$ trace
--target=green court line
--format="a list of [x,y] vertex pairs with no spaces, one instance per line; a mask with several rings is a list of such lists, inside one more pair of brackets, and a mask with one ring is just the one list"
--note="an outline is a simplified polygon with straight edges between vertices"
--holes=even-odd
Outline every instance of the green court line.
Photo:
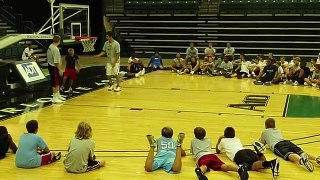
[[287,105],[286,117],[310,117],[315,118],[320,117],[320,96],[316,96],[298,95],[290,95],[288,100]]

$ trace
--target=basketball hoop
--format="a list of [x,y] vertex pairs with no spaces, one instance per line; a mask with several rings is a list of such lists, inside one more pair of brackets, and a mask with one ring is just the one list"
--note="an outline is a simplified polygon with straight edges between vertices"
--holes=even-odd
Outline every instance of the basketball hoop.
[[83,48],[83,52],[91,52],[95,51],[94,45],[95,45],[97,38],[97,37],[81,36],[76,36],[75,39],[75,41],[83,43],[82,44]]

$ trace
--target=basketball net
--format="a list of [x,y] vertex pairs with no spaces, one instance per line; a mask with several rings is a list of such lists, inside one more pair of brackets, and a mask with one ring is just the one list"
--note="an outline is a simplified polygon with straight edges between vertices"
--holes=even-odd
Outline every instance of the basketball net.
[[94,46],[97,40],[97,37],[76,37],[76,41],[80,41],[83,47],[83,52],[91,52],[95,51],[95,50]]

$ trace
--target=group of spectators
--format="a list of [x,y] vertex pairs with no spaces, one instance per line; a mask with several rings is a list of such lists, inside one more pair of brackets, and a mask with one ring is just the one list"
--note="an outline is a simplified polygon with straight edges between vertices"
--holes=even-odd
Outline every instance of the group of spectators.
[[[229,42],[220,57],[216,55],[216,51],[210,42],[208,46],[204,51],[204,60],[200,61],[198,50],[194,45],[194,43],[190,43],[190,47],[187,47],[185,59],[181,58],[181,53],[177,52],[175,57],[172,61],[171,68],[173,72],[180,74],[197,74],[213,76],[223,76],[227,78],[231,78],[235,77],[239,79],[246,78],[253,78],[257,80],[253,82],[257,85],[263,85],[278,84],[280,83],[296,85],[317,86],[320,84],[320,58],[311,58],[310,63],[302,62],[299,56],[295,55],[290,61],[287,61],[285,56],[282,56],[278,59],[272,55],[274,53],[269,53],[267,58],[262,54],[257,55],[256,59],[248,60],[245,54],[240,54],[239,59],[236,59],[234,54],[235,50]],[[153,68],[158,68],[163,69],[163,66],[154,65],[151,58],[151,64]],[[155,56],[159,56],[157,52]]]

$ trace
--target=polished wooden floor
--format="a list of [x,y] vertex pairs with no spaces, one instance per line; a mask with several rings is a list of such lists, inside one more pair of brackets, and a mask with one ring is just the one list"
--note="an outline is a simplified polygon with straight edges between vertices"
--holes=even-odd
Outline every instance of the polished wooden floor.
[[[214,144],[226,126],[234,126],[237,136],[241,139],[243,144],[249,144],[258,139],[264,127],[264,120],[268,117],[274,117],[284,136],[288,139],[301,138],[319,133],[320,118],[286,118],[282,117],[287,94],[319,95],[320,90],[306,87],[295,87],[286,85],[264,86],[254,86],[251,79],[225,79],[221,77],[216,77],[181,75],[174,74],[168,71],[158,71],[147,74],[143,77],[123,81],[121,93],[108,92],[105,88],[68,100],[63,104],[49,106],[33,112],[27,112],[20,116],[1,122],[0,125],[6,125],[17,144],[20,136],[25,131],[25,123],[31,119],[36,119],[40,122],[39,133],[46,141],[50,149],[61,150],[65,154],[69,141],[73,136],[79,121],[89,121],[93,129],[93,139],[96,143],[96,154],[98,158],[106,160],[107,165],[99,170],[79,175],[69,174],[64,171],[62,161],[35,169],[24,170],[16,168],[14,162],[15,155],[9,153],[7,158],[0,161],[0,179],[26,180],[31,179],[100,179],[113,180],[128,179],[132,180],[139,179],[193,180],[197,179],[194,173],[195,163],[191,156],[184,157],[182,172],[178,174],[168,174],[161,170],[150,173],[144,172],[144,163],[148,148],[148,144],[145,135],[149,133],[159,137],[161,128],[165,126],[171,126],[174,130],[174,137],[180,132],[186,132],[186,137],[184,145],[185,149],[189,149],[194,127],[201,126],[207,130],[207,135]],[[295,164],[281,160],[281,170],[279,179],[320,179],[320,166],[315,164],[315,171],[311,173]],[[256,108],[263,111],[253,111],[226,107],[230,104],[242,103],[243,98],[247,95],[267,95],[271,97],[267,107]],[[237,179],[237,173],[211,172],[207,174],[210,179],[228,180]],[[320,155],[320,142],[301,145],[304,150],[315,155]],[[250,179],[272,179],[270,169],[260,172],[250,172]],[[320,140],[319,135],[315,137],[294,141],[296,143],[302,143]],[[232,163],[223,154],[218,156],[227,163]],[[271,159],[276,157],[268,150],[266,156]]]

